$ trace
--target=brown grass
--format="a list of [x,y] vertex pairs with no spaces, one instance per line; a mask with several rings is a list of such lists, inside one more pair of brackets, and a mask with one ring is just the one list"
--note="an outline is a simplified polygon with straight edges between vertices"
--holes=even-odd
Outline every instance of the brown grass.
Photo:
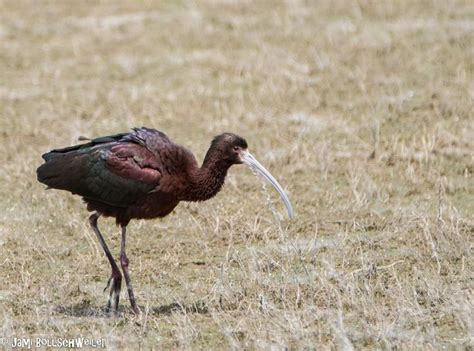
[[[1,255],[0,336],[103,337],[109,347],[208,349],[303,349],[467,349],[473,347],[474,137],[474,7],[471,1],[234,1],[131,2],[121,5],[111,2],[1,2],[0,7],[0,249]],[[294,221],[280,220],[271,211],[285,214],[273,191],[269,202],[258,180],[244,167],[233,167],[223,191],[213,200],[200,204],[182,204],[164,220],[131,222],[129,249],[132,277],[143,315],[138,321],[126,308],[117,318],[101,314],[107,295],[102,291],[109,273],[108,264],[86,221],[87,213],[80,199],[60,191],[46,191],[34,178],[43,151],[75,143],[79,135],[95,137],[143,125],[157,128],[195,152],[201,161],[213,135],[230,130],[247,138],[251,150],[287,188],[298,215]],[[111,220],[101,220],[102,228],[116,254],[119,246],[118,231]],[[123,291],[122,306],[129,306]]]

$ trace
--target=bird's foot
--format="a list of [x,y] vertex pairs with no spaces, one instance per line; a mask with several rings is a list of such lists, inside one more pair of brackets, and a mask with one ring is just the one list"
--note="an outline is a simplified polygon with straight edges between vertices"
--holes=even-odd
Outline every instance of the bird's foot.
[[108,289],[110,285],[110,289],[109,298],[107,304],[107,311],[113,311],[117,312],[119,303],[121,287],[122,278],[121,274],[117,275],[112,274],[108,281],[107,285],[104,291]]
[[136,303],[131,281],[130,278],[127,267],[123,267],[124,275],[127,287],[130,302],[133,313],[138,316],[141,312]]
[[141,311],[136,304],[134,300],[133,301],[131,304],[131,307],[133,311],[133,312],[136,316],[140,316],[141,315]]
[[103,291],[105,292],[110,286],[110,284],[113,278],[113,275],[111,275],[108,280],[106,286]]

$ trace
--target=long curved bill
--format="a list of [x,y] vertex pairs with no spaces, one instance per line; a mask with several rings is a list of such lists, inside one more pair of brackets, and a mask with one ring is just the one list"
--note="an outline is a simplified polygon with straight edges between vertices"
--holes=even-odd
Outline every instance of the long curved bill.
[[272,185],[279,194],[287,210],[289,218],[291,219],[294,217],[294,213],[293,208],[289,199],[287,195],[281,186],[268,170],[263,167],[254,157],[253,155],[246,150],[242,150],[240,154],[242,162],[261,175]]

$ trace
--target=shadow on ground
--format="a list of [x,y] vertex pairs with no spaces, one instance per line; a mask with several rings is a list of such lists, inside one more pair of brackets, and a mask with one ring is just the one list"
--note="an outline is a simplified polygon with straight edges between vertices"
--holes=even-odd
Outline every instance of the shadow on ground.
[[154,315],[168,315],[174,313],[181,312],[185,313],[208,314],[209,310],[204,301],[198,301],[191,304],[186,305],[180,304],[175,302],[170,304],[157,307],[153,307],[150,312]]
[[[114,312],[108,310],[107,307],[100,307],[92,305],[86,300],[80,303],[68,306],[57,306],[54,310],[54,314],[61,314],[66,316],[81,317],[95,317],[100,318],[113,316]],[[150,308],[149,313],[154,316],[165,315],[169,315],[173,313],[185,313],[208,314],[209,310],[204,301],[198,301],[193,303],[183,305],[179,303],[175,302],[165,305]],[[131,309],[127,307],[119,307],[117,314],[119,316],[129,312],[131,313]],[[142,312],[147,308],[143,306],[138,306]]]

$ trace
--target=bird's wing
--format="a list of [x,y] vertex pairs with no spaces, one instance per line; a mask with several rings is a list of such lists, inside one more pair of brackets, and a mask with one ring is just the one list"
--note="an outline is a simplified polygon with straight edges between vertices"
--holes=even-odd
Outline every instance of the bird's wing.
[[155,191],[159,186],[162,175],[159,162],[154,152],[150,151],[150,144],[154,147],[165,147],[169,140],[163,133],[150,129],[139,128],[130,133],[125,133],[94,139],[88,143],[52,151],[42,156],[47,162],[38,169],[38,179],[52,188],[64,189],[88,199],[119,207],[127,207],[132,204],[141,196],[151,191]]

